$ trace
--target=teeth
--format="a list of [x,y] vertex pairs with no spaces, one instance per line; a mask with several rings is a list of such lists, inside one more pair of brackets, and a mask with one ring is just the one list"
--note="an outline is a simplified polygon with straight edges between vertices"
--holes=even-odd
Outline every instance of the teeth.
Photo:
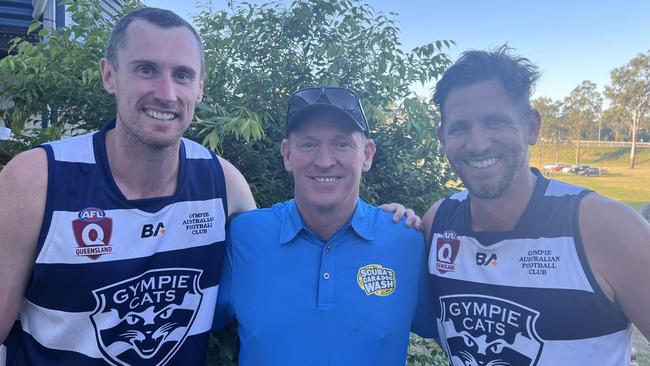
[[482,169],[490,167],[497,163],[500,160],[497,158],[488,158],[490,159],[478,160],[468,160],[467,163],[471,166],[475,168]]
[[145,114],[146,114],[150,117],[161,120],[171,120],[175,118],[176,116],[174,113],[160,112],[150,109],[145,109]]
[[315,177],[311,178],[313,179],[317,182],[322,183],[330,183],[335,181],[339,178],[335,177]]

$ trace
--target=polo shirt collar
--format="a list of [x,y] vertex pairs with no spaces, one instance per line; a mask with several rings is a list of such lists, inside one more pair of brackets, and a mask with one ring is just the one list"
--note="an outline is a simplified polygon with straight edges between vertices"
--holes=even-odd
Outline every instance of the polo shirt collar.
[[[307,228],[303,221],[294,198],[287,203],[280,233],[279,243],[284,244],[288,243],[298,235],[300,231]],[[349,226],[361,237],[366,240],[370,241],[374,239],[373,230],[373,222],[371,222],[370,207],[366,202],[359,198],[353,215],[349,222],[344,225],[341,230],[345,229]]]

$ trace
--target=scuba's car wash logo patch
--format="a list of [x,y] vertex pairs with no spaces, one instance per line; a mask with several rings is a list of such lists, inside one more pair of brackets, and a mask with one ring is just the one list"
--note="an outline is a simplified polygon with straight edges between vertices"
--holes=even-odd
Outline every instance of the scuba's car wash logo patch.
[[359,286],[367,295],[388,296],[392,294],[396,287],[396,278],[394,270],[382,266],[377,264],[371,264],[363,267],[359,268],[357,275],[357,281]]
[[440,338],[446,350],[451,365],[455,366],[478,365],[503,365],[532,366],[537,365],[543,346],[543,342],[537,334],[535,327],[539,312],[510,301],[498,298],[478,295],[455,295],[440,297],[441,313],[438,322]]
[[436,269],[442,274],[455,271],[456,266],[455,262],[460,250],[460,242],[455,231],[451,230],[448,230],[444,232],[443,236],[438,238],[436,244]]
[[203,293],[198,285],[202,270],[173,268],[167,269],[151,270],[139,276],[92,291],[98,304],[91,317],[99,347],[105,359],[114,365],[163,365],[175,354],[184,342],[193,323],[202,300]]
[[79,212],[78,219],[72,220],[73,235],[78,246],[75,250],[76,256],[86,256],[91,259],[95,260],[102,255],[112,253],[113,248],[109,245],[112,232],[112,219],[106,215],[103,210],[96,208],[87,208]]

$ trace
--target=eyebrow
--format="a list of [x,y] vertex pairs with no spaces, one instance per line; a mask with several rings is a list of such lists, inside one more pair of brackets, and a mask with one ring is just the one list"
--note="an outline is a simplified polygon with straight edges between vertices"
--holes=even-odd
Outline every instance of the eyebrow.
[[[192,78],[196,76],[198,72],[193,68],[189,66],[182,65],[178,66],[174,66],[171,70],[175,72],[178,71],[183,71],[188,73]],[[153,61],[145,59],[135,59],[137,60],[133,60],[127,65],[140,65],[145,64],[154,66],[158,68],[159,64]]]

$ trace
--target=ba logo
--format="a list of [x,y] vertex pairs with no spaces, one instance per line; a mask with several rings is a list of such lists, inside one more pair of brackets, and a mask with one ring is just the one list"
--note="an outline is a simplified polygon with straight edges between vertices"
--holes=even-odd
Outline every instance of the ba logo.
[[436,244],[436,267],[441,274],[454,271],[456,266],[455,263],[457,257],[460,249],[460,242],[457,238],[457,234],[453,230],[448,230],[442,235],[444,236],[438,238]]
[[145,224],[142,229],[141,236],[141,238],[145,238],[154,237],[164,234],[165,230],[165,228],[162,222],[158,223],[154,228],[154,224]]
[[75,240],[78,246],[75,251],[76,255],[81,256],[86,256],[94,260],[105,254],[110,254],[113,248],[109,245],[112,232],[112,219],[106,216],[103,210],[96,208],[87,208],[79,212],[78,219],[72,220],[72,227]]
[[476,264],[482,266],[486,266],[491,265],[494,267],[498,266],[497,265],[497,257],[496,253],[491,254],[488,258],[488,253],[477,252],[476,255]]
[[91,317],[99,347],[105,359],[113,365],[162,365],[169,361],[182,345],[194,321],[203,296],[199,284],[202,270],[172,268],[168,269],[151,270],[139,276],[108,286],[93,291],[97,304],[96,308]]
[[438,323],[441,340],[447,352],[451,365],[455,366],[476,365],[503,365],[532,366],[537,365],[544,344],[537,334],[535,328],[539,312],[510,301],[498,298],[478,295],[455,295],[440,297],[441,311]]

